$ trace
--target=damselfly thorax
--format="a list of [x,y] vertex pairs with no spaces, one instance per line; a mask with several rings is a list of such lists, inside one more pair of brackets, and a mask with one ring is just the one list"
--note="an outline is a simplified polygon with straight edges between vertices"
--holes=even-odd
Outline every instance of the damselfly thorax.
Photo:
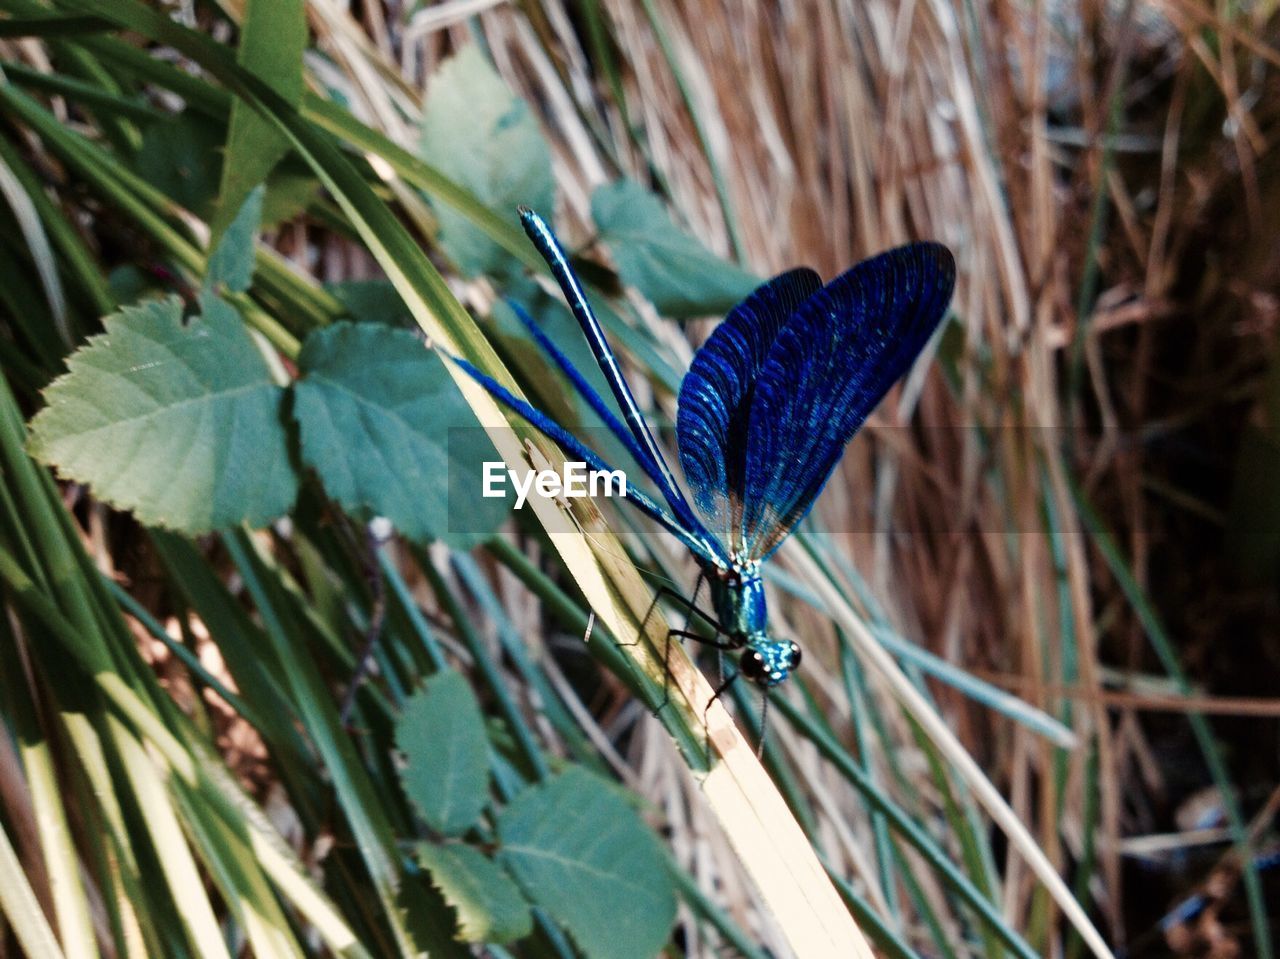
[[783,682],[800,663],[802,653],[795,642],[771,638],[767,631],[767,606],[760,562],[752,562],[727,568],[712,566],[704,567],[718,624],[725,634],[730,648],[742,650],[739,666],[741,674],[761,687],[773,687]]

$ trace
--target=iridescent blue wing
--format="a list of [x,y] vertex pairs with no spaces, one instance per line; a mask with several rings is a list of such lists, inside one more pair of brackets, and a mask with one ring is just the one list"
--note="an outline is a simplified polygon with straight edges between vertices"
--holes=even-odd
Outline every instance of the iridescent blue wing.
[[734,558],[761,559],[770,554],[808,512],[843,453],[846,444],[890,388],[908,370],[945,313],[954,288],[955,264],[949,249],[937,243],[918,243],[891,250],[856,265],[808,298],[779,333],[759,373],[751,400],[745,443],[746,452],[740,540],[744,548]]
[[682,468],[697,507],[708,528],[731,554],[740,544],[742,490],[745,473],[745,441],[753,390],[762,366],[779,333],[799,305],[822,287],[821,278],[811,270],[802,268],[786,272],[758,287],[748,298],[732,310],[697,352],[678,392],[677,441]]

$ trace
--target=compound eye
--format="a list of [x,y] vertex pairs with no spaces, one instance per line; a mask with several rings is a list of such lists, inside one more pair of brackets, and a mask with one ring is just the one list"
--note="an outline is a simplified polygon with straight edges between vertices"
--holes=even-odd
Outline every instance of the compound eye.
[[750,679],[757,680],[764,676],[766,671],[766,665],[763,657],[760,652],[753,650],[747,650],[742,655],[740,667],[742,673]]
[[798,668],[802,659],[801,648],[793,642],[790,645],[788,665],[790,671]]

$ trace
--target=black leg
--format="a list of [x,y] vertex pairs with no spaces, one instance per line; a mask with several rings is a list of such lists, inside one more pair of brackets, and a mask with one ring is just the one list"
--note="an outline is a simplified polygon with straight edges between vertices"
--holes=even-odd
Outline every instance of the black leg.
[[725,634],[725,630],[721,626],[713,617],[695,605],[697,591],[705,575],[700,573],[693,600],[687,598],[682,594],[664,585],[659,587],[642,620],[637,638],[633,643],[620,645],[633,646],[639,644],[647,628],[648,622],[659,603],[665,597],[675,601],[687,610],[686,623],[686,628],[688,628],[694,615],[699,617],[718,634]]
[[670,702],[670,683],[671,679],[670,654],[673,639],[689,639],[716,649],[721,652],[738,648],[734,642],[708,638],[700,634],[686,630],[669,630],[667,634],[663,649],[663,667],[664,671],[663,692],[663,697],[657,708],[658,712]]
[[762,760],[765,746],[768,723],[770,692],[768,687],[764,687],[762,691],[763,696],[761,710],[759,739],[756,752],[756,756],[758,760]]
[[691,640],[721,651],[730,651],[740,648],[740,644],[729,641],[721,641],[717,639],[711,639],[701,634],[685,630],[668,630],[668,638],[672,637]]
[[711,756],[709,730],[707,715],[712,706],[732,685],[738,679],[739,673],[735,671],[720,683],[707,703],[703,710],[702,719],[704,730],[704,754],[709,767],[711,763]]
[[685,630],[669,630],[664,642],[662,659],[664,670],[662,698],[654,711],[659,712],[670,702],[670,682],[671,678],[669,662],[671,643],[673,637],[690,639],[720,649],[736,648],[731,644],[719,642],[715,639],[709,639],[688,629],[695,614],[715,631],[717,637],[725,633],[719,623],[709,614],[697,607],[696,600],[706,573],[699,572],[692,600],[664,585],[659,587],[642,620],[637,638],[633,643],[620,645],[638,645],[646,632],[648,622],[660,601],[665,597],[675,601],[686,609]]
[[[688,601],[685,622],[684,626],[685,630],[690,630],[692,623],[692,617],[695,611],[702,612],[697,604],[700,592],[706,578],[706,573],[700,568],[692,593]],[[712,623],[713,627],[719,632],[723,631],[717,623]]]

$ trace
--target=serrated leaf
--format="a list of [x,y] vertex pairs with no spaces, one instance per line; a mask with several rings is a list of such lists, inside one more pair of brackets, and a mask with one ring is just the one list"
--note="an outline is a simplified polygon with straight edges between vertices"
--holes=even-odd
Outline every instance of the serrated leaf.
[[567,929],[588,959],[653,959],[667,939],[675,916],[676,901],[671,878],[656,838],[614,787],[575,767],[542,785],[523,790],[496,820],[501,846],[498,860],[508,867],[527,896]]
[[430,874],[434,884],[457,915],[459,940],[475,943],[492,942],[502,943],[521,938],[532,932],[532,918],[529,906],[515,883],[497,864],[473,847],[457,843],[436,844],[424,843],[418,846],[418,861]]
[[[421,157],[445,175],[472,192],[479,201],[505,217],[521,204],[549,211],[554,203],[554,186],[549,149],[527,104],[509,90],[476,44],[465,47],[442,66],[430,80],[421,126]],[[460,270],[469,275],[485,273],[501,275],[513,267],[512,257],[453,209],[442,204],[435,207],[440,224],[439,243]]]
[[509,509],[505,500],[482,497],[482,461],[500,459],[438,356],[409,332],[379,325],[342,322],[311,333],[298,360],[303,377],[295,386],[294,414],[300,425],[302,457],[319,475],[327,493],[351,512],[384,515],[406,536],[421,540],[438,538],[460,548],[488,539],[505,518]]
[[455,672],[441,672],[429,678],[423,688],[407,702],[396,727],[396,744],[406,761],[399,777],[405,792],[426,823],[436,832],[448,836],[460,835],[473,826],[489,800],[489,752],[483,717],[473,692],[464,677]]
[[[304,90],[303,59],[307,36],[304,0],[246,0],[236,60],[267,84],[291,105],[299,105]],[[235,97],[232,102],[218,202],[210,222],[212,241],[217,242],[252,189],[262,183],[288,150],[288,141],[275,124],[263,117],[245,101]]]
[[221,288],[236,292],[245,292],[251,284],[255,260],[255,242],[261,218],[265,188],[259,185],[249,193],[241,209],[225,231],[209,258],[204,284],[206,290],[212,291]]
[[438,889],[434,887],[426,873],[419,871],[413,873],[405,872],[399,878],[396,890],[395,909],[412,945],[402,955],[445,959],[473,959],[470,950],[458,940],[455,914]]
[[45,390],[47,405],[31,422],[31,455],[58,468],[59,475],[89,484],[98,498],[134,512],[142,522],[195,534],[244,522],[259,526],[283,514],[293,502],[297,482],[289,461],[280,407],[283,393],[272,381],[267,366],[233,308],[217,298],[201,297],[204,314],[183,325],[181,302],[175,297],[123,309],[105,320],[106,331],[68,357],[68,372]]
[[727,313],[760,283],[758,278],[710,252],[699,241],[680,230],[671,219],[661,200],[636,182],[625,180],[599,187],[592,196],[592,215],[603,239],[608,243],[623,281],[639,290],[661,314],[676,319]]

